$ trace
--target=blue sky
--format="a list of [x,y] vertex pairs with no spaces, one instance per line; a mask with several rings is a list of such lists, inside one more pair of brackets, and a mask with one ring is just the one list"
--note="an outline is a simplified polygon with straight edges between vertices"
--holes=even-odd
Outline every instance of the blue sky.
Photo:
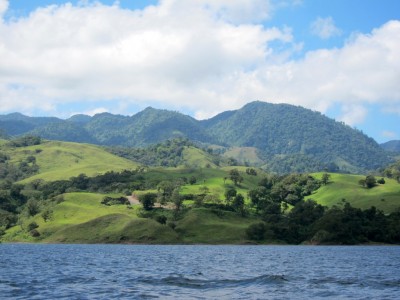
[[313,0],[230,0],[97,1],[0,1],[0,114],[18,111],[31,115],[54,115],[65,118],[75,113],[93,114],[106,111],[128,115],[133,114],[148,106],[182,111],[198,118],[207,118],[225,110],[236,109],[253,100],[299,105],[316,110],[359,129],[379,142],[400,138],[400,0],[337,0],[333,1]]

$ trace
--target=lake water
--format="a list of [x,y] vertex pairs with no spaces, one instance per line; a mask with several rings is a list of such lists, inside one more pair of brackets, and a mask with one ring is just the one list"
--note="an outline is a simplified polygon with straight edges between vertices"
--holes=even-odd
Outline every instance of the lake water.
[[341,299],[400,299],[400,246],[354,246],[348,247],[332,246],[178,246],[114,245],[72,245],[0,244],[0,298],[5,299],[184,299],[314,299],[322,298]]

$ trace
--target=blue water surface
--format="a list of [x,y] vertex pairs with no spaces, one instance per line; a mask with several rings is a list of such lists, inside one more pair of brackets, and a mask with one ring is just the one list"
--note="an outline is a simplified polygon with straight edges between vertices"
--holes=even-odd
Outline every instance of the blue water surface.
[[112,245],[56,245],[34,244],[0,244],[0,299],[202,299],[351,299],[400,299],[400,246],[395,246],[204,246]]

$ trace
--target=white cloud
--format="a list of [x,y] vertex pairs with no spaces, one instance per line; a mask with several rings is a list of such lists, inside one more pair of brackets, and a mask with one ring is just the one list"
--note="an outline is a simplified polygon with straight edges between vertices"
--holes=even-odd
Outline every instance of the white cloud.
[[94,109],[82,112],[78,112],[70,113],[69,117],[73,116],[77,114],[82,114],[90,116],[94,116],[94,115],[102,113],[108,112],[110,111],[106,108],[102,107],[99,107]]
[[355,125],[363,122],[368,113],[367,109],[364,107],[360,105],[344,105],[342,108],[342,115],[339,119],[339,120],[344,122],[349,125]]
[[314,21],[312,22],[310,27],[311,29],[311,33],[321,38],[322,39],[328,39],[334,36],[337,36],[342,34],[341,30],[335,26],[333,18],[331,17],[323,18],[319,17]]
[[[359,34],[340,49],[320,50],[307,53],[302,60],[292,60],[290,55],[299,45],[294,43],[290,28],[267,28],[259,24],[250,22],[250,17],[261,2],[267,3],[256,15],[256,21],[267,18],[273,8],[268,1],[255,0],[219,1],[196,0],[190,1],[164,0],[157,5],[134,11],[121,8],[117,5],[109,6],[93,3],[76,6],[69,4],[59,6],[55,5],[36,10],[27,17],[0,24],[0,112],[28,110],[35,108],[53,113],[61,103],[65,109],[67,103],[96,102],[96,107],[106,106],[100,102],[116,99],[121,114],[128,113],[130,103],[140,107],[149,102],[159,103],[159,107],[193,111],[197,117],[209,117],[224,110],[238,108],[250,101],[257,100],[279,103],[285,102],[323,111],[334,104],[346,105],[342,119],[353,124],[362,120],[362,114],[356,114],[365,103],[379,103],[393,107],[400,106],[400,87],[398,83],[400,76],[400,21],[390,21],[369,34]],[[277,42],[284,46],[284,51],[279,52],[270,45]],[[240,11],[244,11],[243,15],[236,15]]]
[[381,134],[383,137],[393,139],[397,137],[397,134],[395,132],[389,131],[382,131]]

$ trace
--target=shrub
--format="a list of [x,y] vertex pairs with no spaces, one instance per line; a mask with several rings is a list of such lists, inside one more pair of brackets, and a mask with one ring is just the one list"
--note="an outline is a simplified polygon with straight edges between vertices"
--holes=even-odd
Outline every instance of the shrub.
[[156,221],[163,225],[166,224],[167,218],[167,217],[163,215],[160,215],[156,217]]
[[39,227],[37,223],[35,222],[30,222],[32,223],[28,224],[27,231],[31,232],[33,230]]
[[259,241],[263,239],[266,231],[266,226],[264,222],[258,222],[260,223],[255,223],[250,225],[246,230],[246,234],[249,239]]

